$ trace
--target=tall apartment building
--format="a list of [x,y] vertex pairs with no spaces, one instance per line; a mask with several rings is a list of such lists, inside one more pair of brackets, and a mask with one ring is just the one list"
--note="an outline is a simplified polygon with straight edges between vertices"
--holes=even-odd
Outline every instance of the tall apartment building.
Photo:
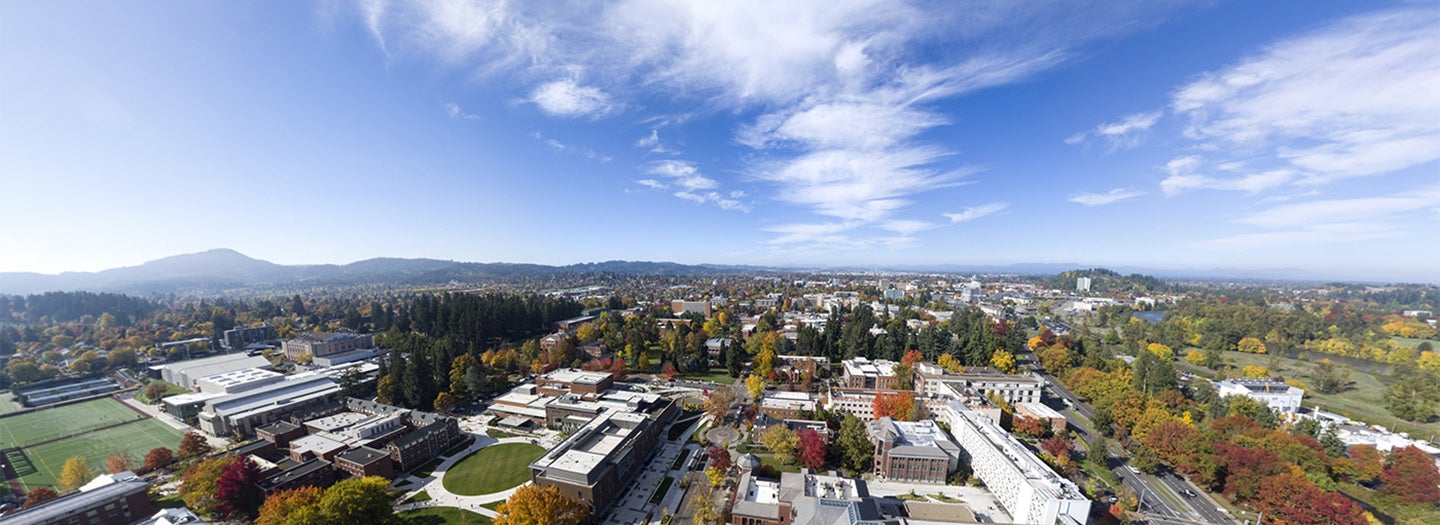
[[282,343],[282,348],[287,358],[293,361],[299,360],[306,355],[317,358],[329,356],[351,351],[374,348],[372,336],[367,334],[332,333],[324,332],[309,332],[292,339],[286,340]]
[[1076,284],[1076,292],[1087,292],[1091,290],[1091,278],[1087,277],[1078,277]]
[[274,327],[265,324],[257,327],[237,327],[224,331],[221,343],[223,348],[230,351],[244,349],[248,344],[278,339],[278,336]]
[[687,312],[699,313],[708,318],[712,315],[712,306],[710,302],[706,301],[695,301],[673,300],[671,304],[672,308],[672,313],[678,316]]
[[990,418],[968,409],[956,402],[952,402],[937,414],[937,419],[947,422],[977,477],[983,482],[1016,523],[1043,525],[1063,524],[1078,525],[1086,523],[1090,510],[1090,500],[1084,496],[1076,485],[1054,471]]

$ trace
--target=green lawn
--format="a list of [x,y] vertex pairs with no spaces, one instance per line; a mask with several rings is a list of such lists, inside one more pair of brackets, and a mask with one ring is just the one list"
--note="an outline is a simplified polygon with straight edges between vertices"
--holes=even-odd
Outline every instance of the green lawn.
[[[160,395],[160,398],[183,394],[190,393],[189,389],[160,380],[156,380],[151,383],[159,383],[164,385],[166,389],[164,393]],[[145,388],[141,388],[136,394],[135,399],[143,403],[150,404],[154,404],[157,400],[148,399],[144,394]]]
[[773,454],[756,454],[761,460],[762,466],[766,466],[771,468],[780,473],[787,472],[799,473],[802,467],[798,462],[793,462],[789,463],[783,462],[780,458]]
[[0,414],[5,414],[18,411],[25,408],[16,401],[11,393],[7,391],[8,392],[0,392]]
[[1398,337],[1392,337],[1392,341],[1399,345],[1414,349],[1423,343],[1428,342],[1431,344],[1432,348],[1440,349],[1440,341],[1425,339]]
[[499,507],[505,503],[505,500],[499,500],[501,501],[489,502],[491,503],[482,504],[481,506],[498,512]]
[[[1440,434],[1440,422],[1418,423],[1399,420],[1388,413],[1384,399],[1388,384],[1388,377],[1382,377],[1356,369],[1351,369],[1351,385],[1349,389],[1335,394],[1323,394],[1309,387],[1304,396],[1304,405],[1309,406],[1319,406],[1323,409],[1341,414],[1353,419],[1383,426],[1399,431],[1408,432],[1415,437],[1427,437],[1433,434]],[[1278,374],[1290,379],[1298,379],[1308,386],[1314,384],[1311,372],[1315,363],[1324,358],[1323,354],[1313,353],[1309,356],[1315,361],[1304,361],[1287,358],[1278,358],[1278,370],[1270,370],[1270,374]],[[1236,352],[1224,352],[1224,360],[1233,366],[1242,367],[1253,364],[1268,367],[1273,358],[1269,356]]]
[[162,447],[177,448],[183,435],[182,431],[152,419],[131,423],[117,427],[89,433],[36,447],[27,448],[23,451],[24,457],[33,468],[25,469],[23,464],[15,464],[27,489],[38,486],[53,486],[66,459],[72,456],[84,456],[96,470],[103,472],[105,465],[105,458],[117,451],[124,450],[130,455],[133,464],[137,466],[143,462],[144,455],[153,448]]
[[692,373],[682,374],[681,378],[694,381],[709,381],[721,384],[734,384],[736,379],[729,376],[727,368],[713,368],[705,373]]
[[488,517],[469,511],[453,507],[433,507],[401,512],[396,515],[407,525],[489,525],[492,521]]
[[113,424],[142,419],[143,416],[111,398],[103,398],[76,404],[57,407],[0,419],[0,440],[11,446],[22,447],[48,440]]
[[502,491],[519,485],[530,479],[531,475],[528,465],[545,453],[544,448],[528,443],[504,443],[486,447],[463,459],[448,470],[443,479],[443,486],[452,493],[469,496],[487,494]]

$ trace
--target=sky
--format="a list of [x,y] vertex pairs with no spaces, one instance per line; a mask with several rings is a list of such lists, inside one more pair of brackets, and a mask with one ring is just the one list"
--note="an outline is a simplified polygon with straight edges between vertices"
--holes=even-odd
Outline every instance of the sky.
[[219,247],[282,264],[344,263],[378,256],[556,264],[618,259],[730,264],[821,266],[983,265],[1053,263],[1174,269],[1286,269],[1359,279],[1440,281],[1440,3],[1420,2],[1273,1],[1269,2],[908,2],[869,0],[680,2],[665,0],[563,3],[521,1],[87,2],[0,2],[0,271],[93,271]]

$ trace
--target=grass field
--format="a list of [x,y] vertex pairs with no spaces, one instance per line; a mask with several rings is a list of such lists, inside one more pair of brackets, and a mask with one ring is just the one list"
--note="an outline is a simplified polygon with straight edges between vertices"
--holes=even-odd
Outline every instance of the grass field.
[[1440,349],[1440,342],[1432,340],[1400,337],[1393,337],[1392,341],[1399,345],[1414,349],[1423,343],[1429,342],[1433,348]]
[[397,515],[406,525],[489,525],[492,521],[488,517],[469,511],[453,507],[433,507],[401,512]]
[[[1307,406],[1317,406],[1371,424],[1376,424],[1399,431],[1406,432],[1417,438],[1427,438],[1433,434],[1440,435],[1440,422],[1416,423],[1399,420],[1388,413],[1384,399],[1389,379],[1352,368],[1350,389],[1334,394],[1323,394],[1311,388],[1306,391],[1303,402]],[[1312,371],[1315,362],[1284,358],[1277,358],[1278,370],[1269,370],[1273,374],[1283,375],[1288,379],[1298,379],[1308,385],[1313,385]],[[1248,354],[1239,352],[1225,352],[1224,359],[1233,366],[1242,367],[1249,365],[1270,366],[1273,358],[1267,355]],[[1323,358],[1324,354],[1310,354],[1316,362]]]
[[682,374],[681,378],[693,381],[708,381],[726,385],[733,384],[737,379],[730,377],[726,368],[712,368],[706,373],[692,373]]
[[[126,451],[137,466],[149,450],[162,446],[173,448],[178,446],[183,433],[158,421],[147,419],[112,399],[106,398],[7,418],[0,418],[0,440],[6,448],[24,448],[19,452],[13,452],[7,458],[15,468],[27,490],[39,486],[53,486],[66,459],[72,456],[83,456],[98,471],[103,471],[106,457],[120,450]],[[91,432],[42,445],[34,445],[48,440],[123,422],[120,426]]]
[[111,398],[104,398],[76,404],[46,409],[35,412],[0,419],[0,440],[13,447],[24,447],[47,440],[114,424],[141,419],[145,417]]
[[502,443],[483,448],[449,468],[444,477],[443,484],[446,490],[456,494],[469,496],[487,494],[502,491],[519,485],[530,479],[529,463],[542,456],[546,450],[541,447],[527,443]]

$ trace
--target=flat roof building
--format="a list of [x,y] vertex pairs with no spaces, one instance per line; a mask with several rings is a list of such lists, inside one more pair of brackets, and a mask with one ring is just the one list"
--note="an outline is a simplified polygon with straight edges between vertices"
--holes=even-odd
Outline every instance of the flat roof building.
[[73,492],[42,504],[7,515],[0,521],[8,525],[70,525],[75,524],[98,525],[128,525],[152,516],[157,510],[150,500],[148,494],[149,483],[127,471],[122,473],[102,475]]
[[263,357],[237,353],[167,364],[160,367],[162,379],[170,383],[195,391],[200,391],[198,380],[205,377],[236,371],[260,368],[269,368],[272,364]]
[[1079,525],[1087,522],[1091,503],[1075,484],[1057,473],[1017,441],[1015,437],[985,415],[968,409],[958,402],[952,402],[937,413],[937,418],[946,422],[969,462],[974,473],[990,490],[1016,523],[1039,525]]
[[1280,381],[1257,379],[1228,379],[1215,384],[1220,396],[1241,395],[1257,400],[1284,414],[1293,414],[1299,411],[1303,397],[1304,390]]
[[206,432],[216,436],[251,435],[255,428],[279,421],[291,414],[333,402],[339,396],[340,386],[327,375],[316,375],[293,378],[254,389],[209,400],[199,415],[199,427]]
[[946,482],[949,473],[958,467],[961,454],[960,447],[954,443],[934,421],[926,420],[913,422],[895,421],[888,417],[870,422],[867,426],[867,435],[874,446],[874,466],[876,474],[890,480],[942,484]]

